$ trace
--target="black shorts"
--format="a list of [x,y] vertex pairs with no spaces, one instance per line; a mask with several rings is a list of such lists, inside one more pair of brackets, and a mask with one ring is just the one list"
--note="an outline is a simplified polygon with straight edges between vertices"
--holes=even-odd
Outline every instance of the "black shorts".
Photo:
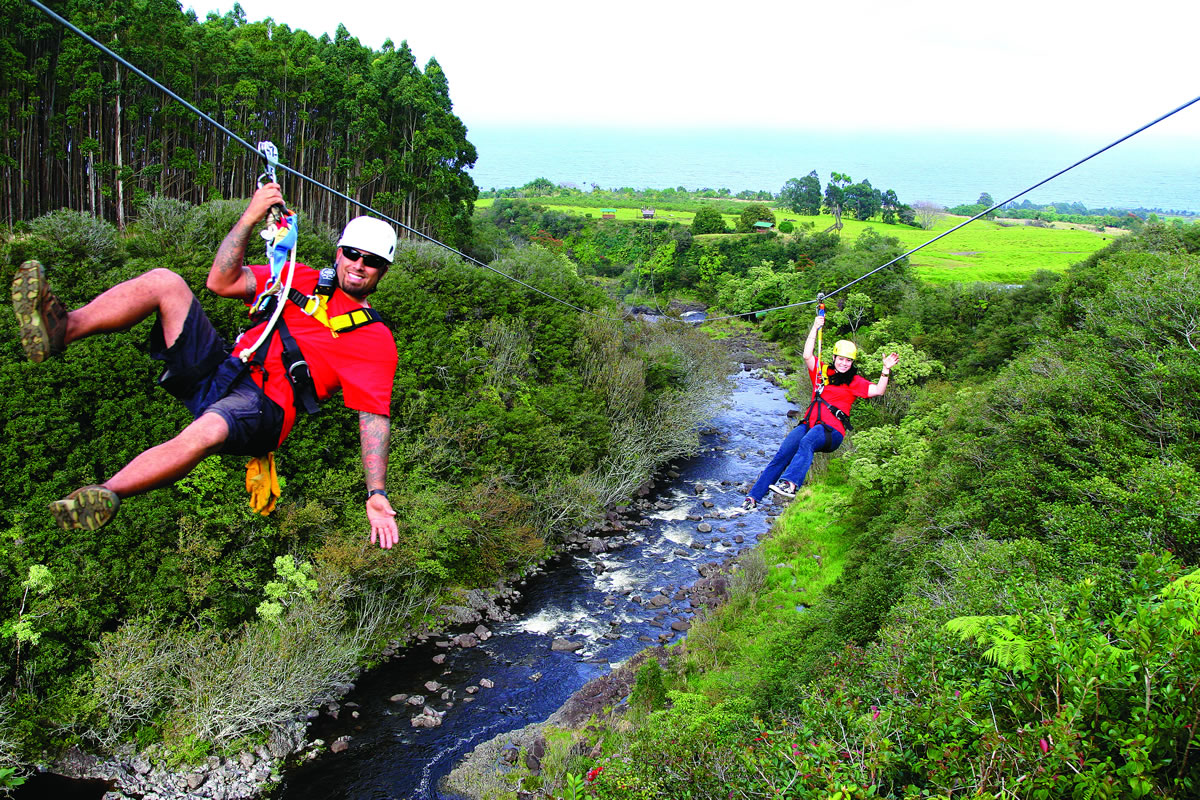
[[277,449],[285,412],[278,404],[266,396],[253,379],[247,366],[229,354],[225,341],[214,328],[197,300],[193,298],[184,326],[176,342],[170,348],[166,346],[160,320],[156,320],[149,337],[150,356],[166,364],[158,383],[168,392],[182,401],[196,419],[203,413],[216,413],[226,421],[230,432],[220,451],[236,455],[260,456]]

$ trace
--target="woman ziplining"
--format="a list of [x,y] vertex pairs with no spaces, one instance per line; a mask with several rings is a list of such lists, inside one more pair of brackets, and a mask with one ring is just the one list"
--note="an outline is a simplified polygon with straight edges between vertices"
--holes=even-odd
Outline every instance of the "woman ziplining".
[[753,486],[743,504],[743,510],[755,510],[769,490],[791,499],[805,480],[816,452],[833,452],[841,445],[849,425],[849,414],[856,399],[882,396],[886,392],[891,369],[899,360],[899,355],[893,352],[883,357],[883,369],[878,382],[872,383],[857,373],[856,361],[858,354],[856,345],[848,340],[838,340],[833,349],[833,364],[828,367],[814,350],[825,322],[824,307],[822,303],[806,340],[803,356],[813,388],[811,402],[801,422],[785,438],[779,449]]

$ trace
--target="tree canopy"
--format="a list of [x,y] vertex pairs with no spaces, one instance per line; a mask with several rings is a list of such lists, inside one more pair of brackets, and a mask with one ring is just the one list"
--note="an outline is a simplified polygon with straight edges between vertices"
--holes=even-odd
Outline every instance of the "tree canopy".
[[692,233],[699,234],[724,233],[728,230],[721,213],[717,209],[710,206],[704,206],[695,213],[692,223]]
[[791,178],[785,183],[780,192],[778,199],[781,205],[796,213],[813,216],[819,213],[821,205],[821,187],[818,174],[815,170],[802,178]]
[[[247,141],[272,140],[279,149],[280,161],[422,232],[455,239],[463,238],[478,191],[467,172],[477,155],[452,107],[446,75],[435,59],[420,70],[407,43],[386,41],[377,52],[364,46],[343,27],[319,38],[273,21],[248,22],[240,8],[199,21],[170,0],[121,0],[103,5],[69,2],[59,12]],[[151,194],[200,203],[214,198],[248,196],[261,170],[262,160],[82,40],[63,31],[32,6],[10,3],[0,27],[0,104],[11,129],[0,143],[1,217],[11,224],[66,206],[122,225]],[[310,219],[337,227],[359,210],[325,191],[281,173],[286,199]]]
[[754,224],[759,221],[775,223],[775,215],[766,205],[758,203],[751,203],[740,213],[737,223],[737,230],[740,232],[748,232],[754,230]]

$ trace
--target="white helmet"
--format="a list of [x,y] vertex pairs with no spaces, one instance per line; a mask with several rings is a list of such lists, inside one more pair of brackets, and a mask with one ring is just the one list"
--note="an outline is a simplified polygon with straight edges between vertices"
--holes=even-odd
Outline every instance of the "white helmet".
[[387,222],[373,217],[360,216],[351,220],[345,227],[337,244],[338,247],[348,246],[381,256],[391,263],[393,262],[397,238],[395,231]]

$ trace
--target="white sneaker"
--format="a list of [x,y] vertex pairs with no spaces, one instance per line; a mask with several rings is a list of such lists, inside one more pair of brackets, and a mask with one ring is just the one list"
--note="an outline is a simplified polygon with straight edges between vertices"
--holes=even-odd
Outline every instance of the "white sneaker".
[[770,485],[769,489],[786,498],[794,498],[798,487],[793,482],[786,480],[782,480],[777,483]]

